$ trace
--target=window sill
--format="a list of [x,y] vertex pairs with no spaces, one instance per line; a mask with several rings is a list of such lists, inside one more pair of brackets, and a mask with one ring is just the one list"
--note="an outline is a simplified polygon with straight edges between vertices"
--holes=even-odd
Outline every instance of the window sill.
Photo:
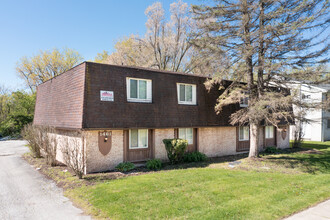
[[148,100],[134,99],[127,99],[127,102],[138,103],[152,103],[152,100]]
[[178,102],[179,105],[196,105],[194,106],[198,105],[196,103],[186,102]]
[[129,148],[129,150],[146,150],[149,148],[147,147],[139,147],[135,148]]
[[243,107],[248,107],[248,105],[242,104],[240,104],[240,107],[245,108]]
[[249,141],[249,139],[245,139],[247,140],[239,140],[240,142]]

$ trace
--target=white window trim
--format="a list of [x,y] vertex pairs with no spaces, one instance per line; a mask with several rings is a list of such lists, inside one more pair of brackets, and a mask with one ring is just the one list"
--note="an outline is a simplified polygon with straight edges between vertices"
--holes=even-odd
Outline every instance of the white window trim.
[[[244,103],[244,98],[241,98],[240,100],[240,107],[248,107],[248,103]],[[247,98],[247,102],[249,102],[249,97],[245,97]],[[247,94],[247,92],[244,92],[244,94]],[[243,103],[241,103],[242,99],[243,101]]]
[[[265,129],[265,138],[268,139],[273,139],[274,137],[274,127],[272,126],[266,126]],[[273,128],[272,132],[273,131],[272,133],[267,132],[267,128],[268,128],[271,127]],[[267,138],[267,134],[270,135],[271,133],[271,137],[268,136]]]
[[[127,95],[127,101],[130,102],[137,102],[148,103],[152,103],[152,80],[148,79],[136,78],[131,77],[127,77],[126,79]],[[143,81],[142,80],[147,82],[147,97],[146,99],[132,98],[130,96],[130,81],[131,79],[139,81]],[[139,94],[139,87],[137,84],[137,90],[138,88],[137,94]]]
[[139,144],[139,131],[142,130],[147,130],[147,141],[146,143],[147,147],[139,147],[141,146],[135,147],[131,147],[131,131],[132,129],[129,129],[129,149],[147,149],[149,145],[148,142],[149,136],[148,138],[149,134],[149,130],[147,129],[133,129],[134,130],[138,130],[138,140],[137,140]]
[[[238,133],[239,137],[239,141],[249,141],[250,139],[250,131],[249,131],[248,136],[248,138],[246,139],[241,139],[241,134],[240,136],[241,129],[240,128],[242,127],[239,127],[239,135]],[[248,128],[248,131],[249,129],[249,127],[247,126],[242,126],[243,128],[246,127]]]
[[244,104],[240,103],[240,107],[248,107],[248,104]]
[[185,138],[188,142],[188,145],[190,145],[194,144],[194,129],[192,128],[178,128],[178,138],[180,138],[180,129],[185,129],[185,137],[187,137],[187,129],[192,129],[192,143],[189,144],[189,140]]
[[[177,92],[178,104],[189,105],[197,105],[196,90],[196,85],[194,84],[178,83],[177,84]],[[180,101],[180,85],[185,85],[192,86],[192,101]]]

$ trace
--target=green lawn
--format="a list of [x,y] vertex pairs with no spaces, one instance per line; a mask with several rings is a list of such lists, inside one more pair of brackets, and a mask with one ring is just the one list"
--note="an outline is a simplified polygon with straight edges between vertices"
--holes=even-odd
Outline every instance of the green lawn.
[[[318,151],[286,153],[274,155],[264,155],[260,161],[252,162],[246,159],[241,159],[242,165],[233,169],[227,168],[229,163],[212,164],[208,167],[172,170],[127,177],[121,179],[104,181],[95,185],[81,187],[69,190],[69,195],[87,201],[93,208],[99,212],[99,217],[108,217],[112,219],[278,219],[291,214],[330,197],[330,142],[324,143],[307,142],[303,146],[317,149]],[[269,169],[257,169],[261,166]]]

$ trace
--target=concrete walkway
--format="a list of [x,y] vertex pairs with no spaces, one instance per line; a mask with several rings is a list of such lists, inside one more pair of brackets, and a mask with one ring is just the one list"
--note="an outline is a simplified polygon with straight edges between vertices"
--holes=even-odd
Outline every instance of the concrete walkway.
[[46,178],[21,158],[22,154],[28,151],[28,148],[23,145],[27,144],[23,141],[0,141],[0,219],[38,219],[57,220],[92,219],[88,216],[85,216],[81,210],[73,206],[73,205],[69,199],[63,196],[62,189],[56,186],[55,182]]
[[328,200],[326,201],[321,203],[317,205],[294,215],[287,218],[285,219],[288,220],[330,220],[330,200]]

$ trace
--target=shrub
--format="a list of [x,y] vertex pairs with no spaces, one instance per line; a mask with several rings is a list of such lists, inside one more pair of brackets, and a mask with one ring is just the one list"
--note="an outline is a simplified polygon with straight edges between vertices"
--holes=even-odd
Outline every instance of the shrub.
[[164,139],[163,142],[165,145],[165,146],[167,153],[168,158],[170,162],[170,163],[174,164],[175,163],[182,162],[184,154],[188,144],[187,140],[179,139]]
[[190,163],[191,162],[202,162],[207,160],[207,156],[205,154],[198,152],[193,152],[189,153],[186,153],[183,158],[183,161],[186,162]]
[[151,159],[153,160],[148,160],[146,164],[146,167],[151,170],[157,170],[161,169],[162,165],[162,162],[158,159]]
[[67,138],[65,143],[61,150],[64,158],[65,164],[77,175],[79,179],[82,179],[84,172],[85,164],[84,157],[82,149],[82,143],[84,138],[84,134],[80,132],[77,132],[73,134],[73,138]]
[[46,159],[47,164],[51,165],[52,166],[56,166],[57,164],[56,160],[57,146],[57,141],[56,136],[52,133],[55,133],[55,129],[53,127],[47,126],[40,126],[30,125],[30,130],[34,132],[33,133],[31,137],[38,147],[41,155],[43,155]]
[[123,163],[119,163],[116,167],[117,170],[121,172],[126,172],[131,170],[135,168],[135,165],[133,163],[129,162],[121,162]]
[[22,130],[21,134],[23,137],[29,144],[28,147],[29,145],[30,150],[34,157],[40,158],[41,156],[40,146],[38,141],[37,138],[37,133],[39,132],[37,128],[31,124],[26,124]]
[[275,153],[279,151],[275,146],[269,146],[271,147],[267,147],[264,152],[267,153],[271,153],[271,154]]

